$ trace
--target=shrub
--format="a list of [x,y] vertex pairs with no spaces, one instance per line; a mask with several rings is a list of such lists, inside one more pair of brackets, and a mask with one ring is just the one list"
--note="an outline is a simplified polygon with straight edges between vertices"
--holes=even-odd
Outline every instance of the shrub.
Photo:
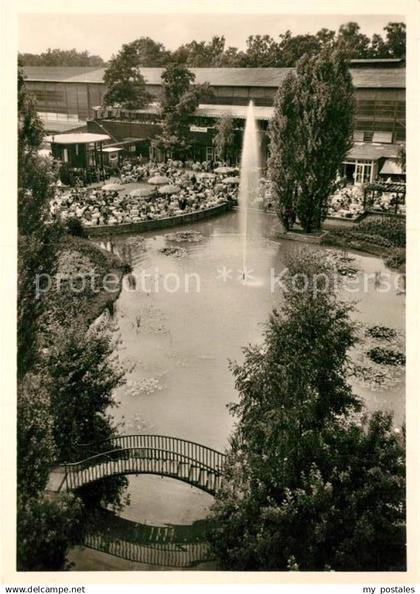
[[82,222],[76,217],[72,217],[67,220],[66,227],[68,233],[73,236],[80,237],[84,237],[85,235],[85,231]]
[[390,217],[374,217],[360,223],[357,228],[357,232],[380,236],[388,240],[392,246],[399,247],[405,247],[406,243],[406,233],[405,220],[398,217],[388,216]]
[[385,263],[387,267],[398,269],[406,263],[406,258],[405,249],[401,248],[395,248],[392,253],[385,259]]
[[59,171],[59,177],[62,183],[67,186],[74,186],[76,179],[76,177],[72,169],[69,165],[68,163],[63,163],[60,168]]

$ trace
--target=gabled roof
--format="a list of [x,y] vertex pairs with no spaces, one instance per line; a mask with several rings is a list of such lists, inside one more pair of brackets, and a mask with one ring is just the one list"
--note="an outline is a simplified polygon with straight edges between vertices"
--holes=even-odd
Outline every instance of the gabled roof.
[[[191,68],[190,70],[196,75],[195,83],[209,82],[211,86],[257,87],[277,88],[293,68]],[[77,83],[103,83],[104,68],[91,67],[87,68],[77,67],[24,67],[24,73],[28,81],[43,81]],[[354,86],[358,88],[405,88],[405,68],[391,68],[359,68],[351,69]],[[141,72],[149,85],[160,85],[164,68],[141,68]]]

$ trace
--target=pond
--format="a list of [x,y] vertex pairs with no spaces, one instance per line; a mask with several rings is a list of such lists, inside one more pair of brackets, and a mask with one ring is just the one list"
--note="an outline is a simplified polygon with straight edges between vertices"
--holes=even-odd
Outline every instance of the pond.
[[[287,257],[303,247],[300,242],[276,239],[279,229],[276,216],[254,212],[250,214],[247,256],[248,279],[245,284],[241,278],[242,250],[237,212],[232,212],[190,227],[190,241],[174,242],[176,231],[184,232],[187,228],[113,238],[115,252],[129,254],[136,279],[136,289],[126,283],[117,302],[110,326],[119,359],[126,370],[127,383],[116,391],[115,398],[120,404],[112,413],[122,433],[150,433],[174,436],[195,441],[222,451],[227,445],[233,422],[226,405],[237,398],[228,360],[242,360],[242,346],[261,341],[264,324],[270,312],[281,300],[281,292],[273,280],[284,268]],[[140,475],[129,479],[130,505],[121,513],[126,519],[156,525],[187,524],[205,516],[211,503],[211,497],[177,481]],[[403,341],[405,296],[398,285],[396,275],[387,271],[381,259],[353,253],[348,266],[357,286],[357,292],[342,292],[345,298],[356,302],[355,319],[366,325],[383,325],[396,329]],[[396,425],[403,423],[405,406],[404,375],[396,370],[390,370],[382,386],[373,386],[364,378],[353,379],[354,391],[362,396],[369,410],[380,409],[393,411]],[[377,279],[388,273],[391,290],[382,291]],[[363,347],[359,347],[354,359],[366,365]],[[323,247],[311,244],[310,249],[326,252]]]

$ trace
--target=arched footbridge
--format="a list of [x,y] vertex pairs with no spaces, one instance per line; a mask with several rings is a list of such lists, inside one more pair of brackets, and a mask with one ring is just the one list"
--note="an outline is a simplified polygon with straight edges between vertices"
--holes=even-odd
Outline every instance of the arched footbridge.
[[226,455],[204,445],[174,437],[158,435],[126,435],[113,438],[94,447],[81,448],[81,460],[77,462],[59,464],[51,470],[46,490],[55,493],[76,489],[104,478],[118,475],[141,474],[151,474],[178,479],[214,496],[220,489]]

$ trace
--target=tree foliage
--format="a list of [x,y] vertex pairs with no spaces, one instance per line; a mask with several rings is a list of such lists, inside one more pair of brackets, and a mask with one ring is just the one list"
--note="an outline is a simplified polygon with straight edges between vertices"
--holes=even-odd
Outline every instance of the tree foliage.
[[[355,343],[354,326],[350,319],[350,307],[339,300],[334,289],[334,272],[327,260],[320,260],[317,254],[302,252],[289,266],[287,275],[282,277],[284,300],[281,310],[273,312],[266,330],[263,344],[244,348],[244,363],[232,365],[240,401],[230,407],[237,420],[231,442],[224,483],[212,511],[211,547],[222,567],[233,570],[371,570],[404,569],[404,549],[400,526],[404,521],[404,451],[400,438],[393,430],[391,417],[382,413],[360,416],[360,403],[347,381],[349,348]],[[319,288],[329,286],[330,290],[321,293]]]
[[181,157],[185,155],[190,145],[188,141],[190,118],[202,100],[212,95],[208,83],[194,85],[195,75],[183,65],[173,63],[166,68],[162,75],[162,98],[161,105],[162,127],[162,134],[154,140],[154,145],[177,156]]
[[[401,22],[390,22],[384,28],[384,34],[374,33],[371,38],[362,32],[357,22],[342,23],[337,32],[324,28],[313,34],[301,34],[293,35],[289,29],[276,38],[269,35],[250,35],[246,41],[245,52],[226,45],[224,36],[214,36],[208,41],[192,41],[182,45],[173,51],[167,50],[164,45],[148,37],[142,37],[122,46],[131,48],[137,56],[139,67],[166,67],[173,61],[191,67],[294,67],[302,55],[315,55],[324,48],[334,45],[347,52],[349,58],[406,58],[406,25]],[[85,66],[100,67],[105,65],[100,56],[92,55],[85,51],[79,52],[75,50],[50,49],[40,54],[22,53],[18,55],[25,66]]]
[[90,67],[100,67],[104,65],[104,61],[100,56],[91,54],[86,50],[82,51],[78,51],[74,48],[70,50],[64,50],[57,48],[53,49],[49,48],[46,51],[39,54],[25,53],[18,54],[23,66],[67,66]]
[[216,123],[216,133],[214,137],[213,142],[215,149],[215,153],[217,158],[223,161],[229,161],[232,157],[235,139],[235,127],[233,118],[226,116],[218,119]]
[[26,89],[20,65],[18,71],[18,249],[18,296],[17,307],[18,329],[18,373],[21,378],[36,360],[37,324],[43,308],[43,302],[36,290],[37,275],[53,274],[55,264],[57,243],[61,233],[59,225],[47,225],[49,202],[52,196],[52,186],[53,176],[49,160],[39,156],[37,152],[41,144],[44,133],[43,125],[37,114],[35,101]]
[[[85,444],[93,444],[94,453],[101,451],[101,447],[109,447],[101,443],[117,434],[108,410],[116,405],[112,395],[114,389],[122,383],[124,373],[112,358],[112,344],[109,338],[97,331],[86,332],[85,328],[74,319],[71,328],[64,328],[56,337],[54,346],[50,350],[47,363],[48,375],[48,388],[51,404],[51,414],[54,422],[53,433],[59,460],[69,462],[77,461],[93,454],[80,445]],[[83,501],[90,507],[113,504],[118,506],[121,502],[122,493],[127,483],[126,478],[118,477],[114,479],[107,479],[85,487],[81,493]]]
[[173,52],[172,60],[177,63],[181,63],[188,67],[219,67],[223,65],[223,59],[225,48],[225,37],[213,36],[209,42],[203,41],[197,42],[195,40],[187,44],[181,46]]
[[50,414],[50,404],[49,395],[45,387],[41,376],[28,373],[18,386],[17,413],[17,482],[20,493],[30,497],[38,497],[44,489],[47,482],[50,468],[56,457],[56,452],[53,434],[53,421]]
[[145,80],[140,71],[140,57],[138,53],[137,48],[134,44],[124,44],[118,54],[111,59],[105,71],[104,80],[107,89],[104,98],[104,105],[119,105],[127,109],[140,109],[146,106],[151,100],[151,95],[147,92]]
[[84,529],[82,508],[79,500],[70,494],[55,501],[42,498],[35,498],[23,499],[18,496],[17,553],[17,571],[61,571],[66,568],[66,555],[69,547],[78,544]]
[[282,82],[275,100],[275,112],[269,128],[270,142],[269,173],[277,200],[277,209],[281,217],[287,208],[294,207],[306,232],[319,228],[326,215],[328,198],[335,186],[335,181],[338,168],[352,144],[352,132],[354,108],[353,90],[351,78],[347,63],[342,53],[332,49],[324,49],[318,56],[301,58],[296,69],[296,76],[290,75]]

